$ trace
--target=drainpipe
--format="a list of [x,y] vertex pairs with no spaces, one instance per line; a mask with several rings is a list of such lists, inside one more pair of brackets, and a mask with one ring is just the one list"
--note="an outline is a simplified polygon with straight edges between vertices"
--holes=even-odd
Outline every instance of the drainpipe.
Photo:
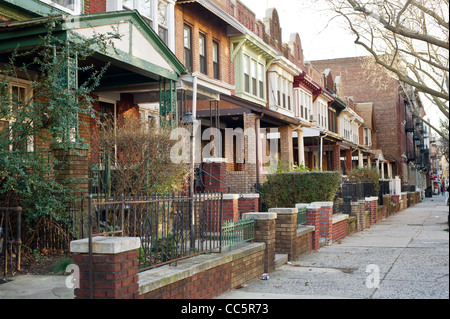
[[320,135],[320,154],[319,163],[320,171],[323,171],[323,141],[324,135]]
[[[196,123],[196,119],[197,101],[197,76],[193,74],[192,73],[193,79],[193,87],[192,108],[192,115],[194,123]],[[197,128],[195,124],[193,124],[192,130],[193,128],[192,135],[193,135],[192,142],[193,156],[191,159],[193,162],[195,167],[195,163],[196,157],[195,159],[195,154],[197,150],[196,143],[196,136]],[[199,161],[201,164],[202,159],[200,154],[200,161]]]
[[256,156],[256,187],[258,191],[259,189],[260,185],[260,181],[259,162],[259,145],[260,133],[257,127],[257,120],[261,120],[264,116],[264,113],[262,113],[259,117],[255,117],[255,137]]

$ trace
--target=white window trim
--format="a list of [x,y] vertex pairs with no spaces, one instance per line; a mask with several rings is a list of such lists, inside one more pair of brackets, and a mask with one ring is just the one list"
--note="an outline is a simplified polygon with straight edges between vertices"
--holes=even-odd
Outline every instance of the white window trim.
[[[10,96],[12,94],[12,86],[15,86],[25,88],[25,99],[31,99],[33,96],[32,83],[29,81],[17,78],[12,78],[12,79],[8,77],[5,81],[9,81],[8,85],[9,89],[8,88]],[[35,148],[34,145],[34,136],[28,136],[27,139],[27,152],[33,152]],[[10,123],[15,122],[15,119],[12,119],[8,121],[8,125],[9,127]],[[9,151],[13,151],[13,144],[9,145]],[[0,118],[0,120],[5,121],[7,120],[3,118]],[[10,107],[12,108],[12,104]]]
[[[294,89],[298,94],[295,108],[296,106],[298,113],[298,118],[302,119],[309,122],[310,121],[310,117],[313,113],[312,112],[312,94],[308,92],[300,87]],[[306,115],[306,112],[304,111],[302,117],[301,113],[301,109],[302,105],[304,106],[304,110],[308,111]]]
[[64,11],[73,15],[78,15],[82,13],[83,12],[82,7],[83,1],[81,0],[74,0],[74,4],[75,10],[72,10],[63,6],[58,4],[51,0],[39,0],[42,2],[50,5],[60,10]]

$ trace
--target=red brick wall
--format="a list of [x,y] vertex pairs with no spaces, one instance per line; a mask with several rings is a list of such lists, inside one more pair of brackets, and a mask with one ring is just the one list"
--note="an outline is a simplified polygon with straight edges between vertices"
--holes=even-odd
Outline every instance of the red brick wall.
[[242,284],[260,276],[264,271],[263,260],[265,251],[261,250],[253,254],[196,274],[192,276],[170,284],[145,294],[139,296],[140,299],[209,299],[217,296]]
[[[139,285],[138,282],[138,250],[112,255],[92,255],[93,273],[93,297],[97,299],[134,299],[138,298]],[[89,266],[88,262],[89,258],[88,254],[74,254],[74,262],[79,266],[80,274],[80,287],[74,290],[75,299],[84,299],[89,298]]]
[[373,102],[376,128],[376,137],[372,138],[373,144],[373,149],[382,149],[384,154],[394,157],[399,164],[396,171],[392,172],[396,175],[408,174],[402,171],[402,164],[404,160],[401,156],[406,150],[406,134],[403,126],[401,123],[405,118],[403,101],[400,94],[400,87],[398,81],[388,76],[383,76],[383,80],[375,84],[368,74],[367,68],[363,62],[362,58],[344,58],[342,59],[333,59],[317,61],[313,61],[312,64],[321,70],[330,69],[334,76],[341,76],[343,81],[343,89],[345,97],[352,97],[354,102]]
[[239,198],[238,203],[239,216],[240,216],[244,213],[254,212],[258,212],[259,210],[259,199],[257,198]]
[[207,66],[207,73],[208,77],[213,78],[212,49],[212,43],[213,39],[219,42],[219,48],[220,52],[219,56],[220,80],[228,83],[230,79],[229,72],[230,59],[229,40],[226,25],[218,18],[200,5],[193,3],[177,4],[175,6],[175,54],[180,61],[185,65],[184,56],[184,22],[192,27],[192,47],[193,67],[192,71],[196,72],[200,71],[199,51],[199,32],[206,34]]
[[84,13],[89,14],[93,13],[97,13],[106,12],[106,0],[84,0]]
[[348,220],[346,219],[344,220],[343,220],[333,224],[332,227],[332,240],[334,241],[339,240],[345,238],[348,234]]
[[211,269],[204,272],[198,273],[192,276],[160,288],[144,295],[140,295],[138,299],[210,299],[230,289],[231,285],[231,264],[229,263]]

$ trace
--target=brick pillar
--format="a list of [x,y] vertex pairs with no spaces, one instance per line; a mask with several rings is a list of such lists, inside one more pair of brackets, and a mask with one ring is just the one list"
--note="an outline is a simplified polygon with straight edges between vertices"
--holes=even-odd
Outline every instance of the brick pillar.
[[223,197],[223,202],[222,206],[223,212],[223,217],[222,217],[224,222],[233,221],[239,219],[239,195],[237,194],[224,194]]
[[352,169],[352,149],[349,149],[345,151],[345,155],[346,155],[345,159],[346,173],[348,174]]
[[239,215],[241,216],[243,213],[256,212],[259,210],[259,194],[243,194],[238,200],[238,205]]
[[[140,238],[118,237],[94,237],[92,245],[92,277],[93,299],[137,299],[139,296],[138,271],[138,249],[140,246]],[[89,243],[88,238],[71,242],[70,247],[71,252],[74,253],[74,261],[80,270],[79,287],[75,289],[75,299],[85,299],[89,298],[90,287],[89,282]]]
[[320,206],[315,204],[310,204],[312,205],[307,206],[307,225],[310,225],[315,227],[312,238],[312,245],[311,249],[314,250],[318,250],[320,247],[320,226],[321,228],[320,221]]
[[289,168],[293,163],[293,139],[292,135],[293,131],[291,126],[287,125],[288,126],[283,126],[279,128],[280,134],[280,159],[283,165],[286,165],[286,163],[289,163]]
[[327,240],[327,244],[331,244],[332,240],[332,224],[333,206],[333,202],[314,202],[310,204],[320,205],[320,236],[321,238],[325,238]]
[[222,192],[227,193],[228,189],[226,185],[226,165],[225,160],[221,159],[208,159],[203,165],[203,170],[207,173],[203,173],[203,182],[205,186],[205,191],[218,192]]
[[369,211],[370,217],[370,225],[372,225],[376,223],[377,221],[378,201],[378,197],[366,197],[365,202],[366,200],[366,210]]
[[276,226],[276,241],[275,248],[277,253],[288,254],[288,259],[292,260],[296,257],[296,252],[297,222],[297,218],[298,208],[270,208],[268,212],[277,213]]
[[56,181],[63,184],[69,179],[76,179],[76,183],[72,185],[74,189],[75,188],[80,189],[81,192],[88,193],[88,173],[89,169],[88,156],[88,151],[82,149],[65,151],[64,149],[53,149],[53,155],[60,163],[57,168],[59,169],[58,173],[55,177]]
[[400,195],[392,195],[392,201],[394,202],[395,206],[395,213],[398,213],[400,210]]
[[267,274],[275,269],[275,251],[276,225],[277,213],[246,213],[242,215],[242,218],[255,218],[255,242],[263,242],[266,244],[264,256],[264,270]]
[[333,144],[334,162],[333,160],[334,166],[334,170],[340,172],[341,170],[340,152],[340,145],[337,143],[336,142],[334,146]]

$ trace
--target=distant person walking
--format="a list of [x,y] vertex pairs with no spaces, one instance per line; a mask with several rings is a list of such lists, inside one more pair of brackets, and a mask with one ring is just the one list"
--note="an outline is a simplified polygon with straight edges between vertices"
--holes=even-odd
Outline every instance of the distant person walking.
[[444,197],[445,195],[445,186],[446,185],[442,184],[441,189],[441,193]]

